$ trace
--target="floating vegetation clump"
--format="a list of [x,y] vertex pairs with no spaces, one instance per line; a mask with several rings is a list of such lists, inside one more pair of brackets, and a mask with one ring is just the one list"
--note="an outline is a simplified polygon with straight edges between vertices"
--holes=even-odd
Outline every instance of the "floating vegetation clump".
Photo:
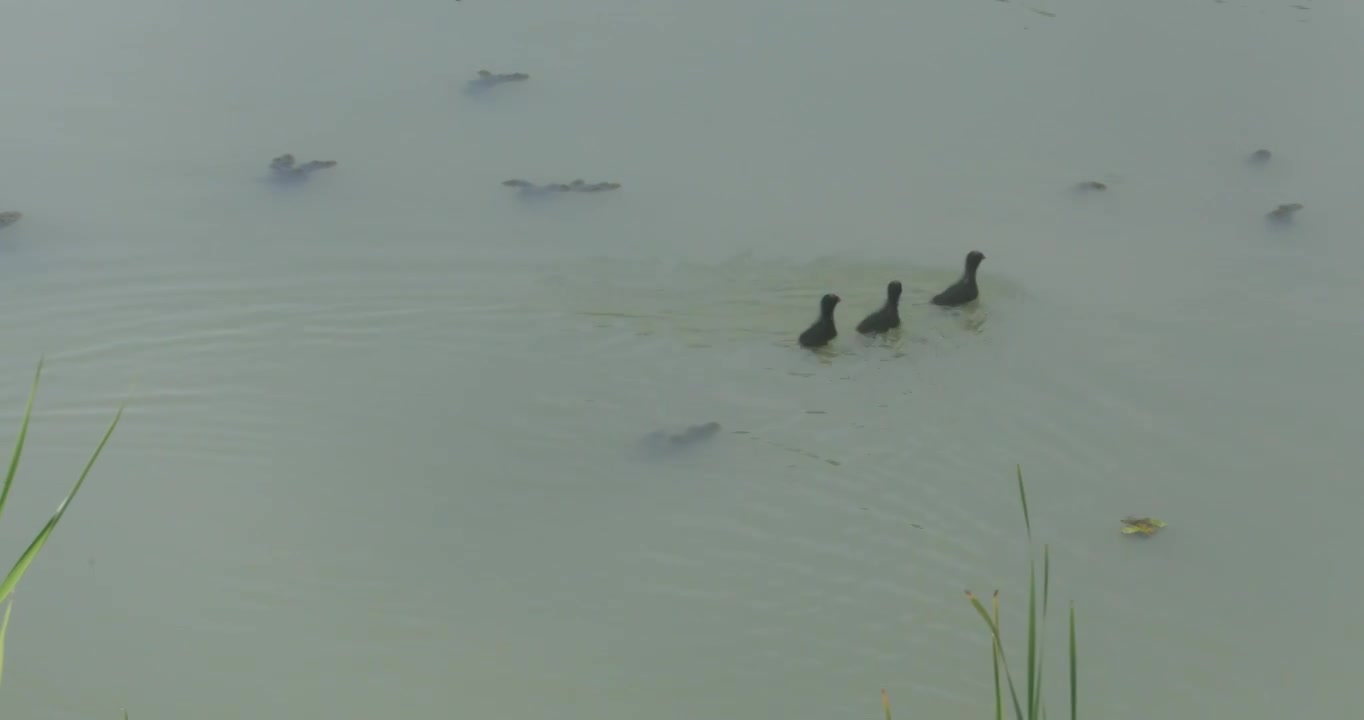
[[1165,527],[1164,521],[1149,517],[1141,517],[1127,516],[1120,521],[1123,523],[1122,533],[1132,535],[1137,535],[1143,537],[1148,537],[1154,534],[1160,529]]

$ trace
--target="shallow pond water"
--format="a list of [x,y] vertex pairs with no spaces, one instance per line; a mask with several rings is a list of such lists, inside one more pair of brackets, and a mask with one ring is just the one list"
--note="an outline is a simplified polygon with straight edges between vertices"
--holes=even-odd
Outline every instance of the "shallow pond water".
[[[1269,3],[877,2],[855,8],[808,2],[419,3],[407,6],[252,1],[212,7],[134,0],[111,8],[54,3],[10,8],[0,70],[7,98],[0,208],[25,214],[0,232],[0,299],[7,310],[0,375],[0,426],[16,429],[35,361],[48,360],[20,476],[0,527],[0,549],[17,556],[68,487],[131,385],[131,407],[90,481],[14,597],[0,713],[30,719],[149,718],[514,716],[520,718],[877,717],[882,686],[903,716],[984,717],[993,709],[988,643],[961,590],[1003,590],[1007,640],[1022,641],[1027,562],[1013,471],[1021,463],[1028,480],[1035,538],[1052,545],[1053,610],[1077,603],[1084,717],[1338,717],[1355,702],[1349,678],[1363,635],[1344,600],[1361,588],[1355,568],[1364,356],[1360,178],[1359,10]],[[979,305],[950,311],[928,305],[973,248],[985,252]],[[901,330],[870,340],[851,332],[895,278],[904,284]],[[837,342],[815,354],[794,344],[826,291],[840,294]],[[562,193],[528,202],[503,180],[621,182],[611,193]],[[273,156],[339,162],[286,189],[261,181]],[[683,447],[651,453],[650,434],[714,421],[721,429]],[[1118,532],[1124,515],[1155,515],[1169,525],[1147,541]],[[463,91],[479,69],[532,76],[473,96]],[[1305,206],[1287,225],[1266,223],[1266,212],[1295,201]],[[1064,667],[1056,662],[1049,705],[1062,711]],[[1058,662],[1064,648],[1059,621],[1048,639]]]

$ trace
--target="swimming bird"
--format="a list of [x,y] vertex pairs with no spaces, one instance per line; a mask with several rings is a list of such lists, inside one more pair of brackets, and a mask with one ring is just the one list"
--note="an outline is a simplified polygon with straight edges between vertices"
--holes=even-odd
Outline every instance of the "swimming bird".
[[835,294],[830,293],[823,296],[820,303],[820,317],[798,337],[800,345],[807,348],[816,348],[826,345],[838,335],[834,320],[834,309],[841,299]]
[[887,287],[887,298],[885,304],[879,309],[866,316],[856,328],[857,332],[864,334],[870,334],[883,333],[900,326],[901,322],[898,312],[898,305],[902,291],[902,284],[898,281],[891,281]]
[[977,270],[981,262],[985,259],[985,255],[979,251],[973,250],[968,253],[965,260],[965,269],[963,275],[957,282],[934,297],[931,301],[934,305],[947,306],[957,306],[965,304],[977,299],[979,293],[976,278]]

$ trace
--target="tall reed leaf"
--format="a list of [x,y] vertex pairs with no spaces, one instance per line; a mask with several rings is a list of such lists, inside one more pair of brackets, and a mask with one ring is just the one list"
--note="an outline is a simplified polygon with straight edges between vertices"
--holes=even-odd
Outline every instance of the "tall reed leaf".
[[4,483],[3,490],[0,490],[0,514],[2,514],[15,476],[25,441],[29,425],[33,403],[36,395],[43,364],[43,360],[40,358],[27,401],[20,430],[17,436],[15,446]]
[[1070,682],[1071,720],[1077,720],[1077,661],[1075,611],[1073,601],[1070,605],[1069,621],[1069,658]]
[[1045,655],[1044,649],[1045,644],[1049,598],[1049,568],[1050,564],[1049,545],[1044,545],[1044,561],[1043,594],[1041,620],[1039,627],[1039,637],[1037,647],[1037,671],[1035,679],[1035,692],[1034,696],[1035,704],[1032,709],[1032,717],[1037,718],[1043,717],[1042,706],[1043,701],[1042,694],[1043,659]]
[[[1003,720],[1003,708],[1000,681],[1000,657],[997,644],[993,643],[991,649],[993,662],[996,712],[996,720]],[[999,594],[997,589],[993,594],[992,601],[992,607],[995,627],[1000,628],[999,599]]]
[[13,604],[12,599],[6,606],[3,618],[0,622],[0,676],[2,676],[3,670],[3,652],[8,623],[10,618],[10,614]]
[[[118,424],[124,411],[124,404],[121,404],[109,426],[84,469],[69,493],[61,502],[53,515],[18,560],[0,585],[0,602],[9,597],[17,584],[45,544],[71,502],[82,486],[98,458]],[[26,415],[25,425],[28,419]]]
[[[49,538],[66,510],[83,484],[119,422],[123,413],[125,402],[117,411],[111,423],[81,474],[70,491],[57,508],[53,515],[19,558],[0,584],[0,602],[10,600],[0,625],[0,674],[3,669],[4,638],[12,605],[11,596],[16,586]],[[0,512],[2,512],[16,474],[31,419],[31,412],[38,387],[43,365],[41,358],[34,378],[13,453],[0,495]]]
[[[1024,518],[1029,550],[1029,582],[1026,708],[1021,701],[1009,667],[1002,640],[1000,613],[999,590],[994,591],[989,611],[973,592],[966,590],[966,597],[990,630],[992,663],[995,693],[995,720],[1004,720],[1003,688],[1007,686],[1015,720],[1046,720],[1047,710],[1043,690],[1045,643],[1050,595],[1050,545],[1045,543],[1040,616],[1037,607],[1037,591],[1035,557],[1032,553],[1030,517],[1021,465],[1016,465],[1019,496]],[[1075,609],[1072,601],[1069,607],[1069,655],[1071,720],[1078,720],[1078,671]],[[882,698],[887,720],[891,720],[888,696],[883,688]]]
[[1026,720],[1013,682],[999,633],[999,627],[991,618],[984,606],[974,594],[969,589],[966,593],[969,600],[990,629],[994,645],[1005,674],[1005,678],[1010,694],[1017,720]]
[[[1042,585],[1041,612],[1038,612],[1035,558],[1031,551],[1031,523],[1021,465],[1016,465],[1019,496],[1029,543],[1029,581],[1026,707],[1020,702],[1005,655],[1000,630],[998,592],[994,594],[993,617],[974,594],[967,590],[967,597],[991,630],[996,697],[996,720],[1003,720],[1003,709],[1000,667],[1004,669],[1004,682],[1008,687],[1017,720],[1043,720],[1046,716],[1043,686],[1046,629],[1050,596],[1050,545],[1045,543]],[[1076,685],[1074,618],[1073,602],[1070,609],[1071,631],[1071,664],[1072,720],[1077,720],[1077,709],[1075,705]]]
[[1030,562],[1028,619],[1027,664],[1027,676],[1028,716],[1029,720],[1037,720],[1036,691],[1036,599],[1035,576],[1035,563],[1031,556],[1031,548],[1029,548]]

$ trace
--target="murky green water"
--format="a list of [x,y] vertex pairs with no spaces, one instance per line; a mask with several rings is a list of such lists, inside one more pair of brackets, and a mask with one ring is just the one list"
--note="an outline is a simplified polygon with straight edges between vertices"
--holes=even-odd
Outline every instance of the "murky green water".
[[[7,95],[0,207],[26,216],[0,233],[0,413],[12,434],[39,354],[49,359],[19,482],[0,528],[0,550],[16,557],[68,487],[131,383],[135,399],[99,467],[19,591],[9,632],[0,713],[27,718],[140,717],[876,718],[883,686],[905,717],[985,717],[992,709],[987,641],[961,590],[1004,591],[1006,632],[1021,641],[1026,566],[1012,468],[1028,474],[1035,533],[1053,546],[1053,602],[1077,602],[1087,718],[1347,716],[1362,632],[1353,620],[1364,391],[1359,181],[1358,10],[1270,3],[752,3],[423,3],[413,6],[251,2],[211,8],[138,0],[111,8],[62,3],[9,8],[0,74]],[[973,248],[986,252],[979,307],[949,312],[927,304]],[[870,342],[850,331],[895,278],[905,283],[902,331]],[[523,203],[501,180],[623,182],[622,191]],[[841,294],[839,341],[817,355],[794,346],[825,291]],[[258,181],[281,152],[341,165],[284,192]],[[723,429],[703,442],[661,453],[645,436],[713,420]],[[533,77],[473,99],[459,89],[480,67]],[[1151,513],[1170,525],[1149,542],[1120,536],[1119,517]],[[1306,204],[1291,227],[1269,227],[1262,215],[1284,201]],[[1068,188],[1091,177],[1108,191],[1078,196]],[[1260,146],[1276,153],[1265,168],[1244,162]]]

